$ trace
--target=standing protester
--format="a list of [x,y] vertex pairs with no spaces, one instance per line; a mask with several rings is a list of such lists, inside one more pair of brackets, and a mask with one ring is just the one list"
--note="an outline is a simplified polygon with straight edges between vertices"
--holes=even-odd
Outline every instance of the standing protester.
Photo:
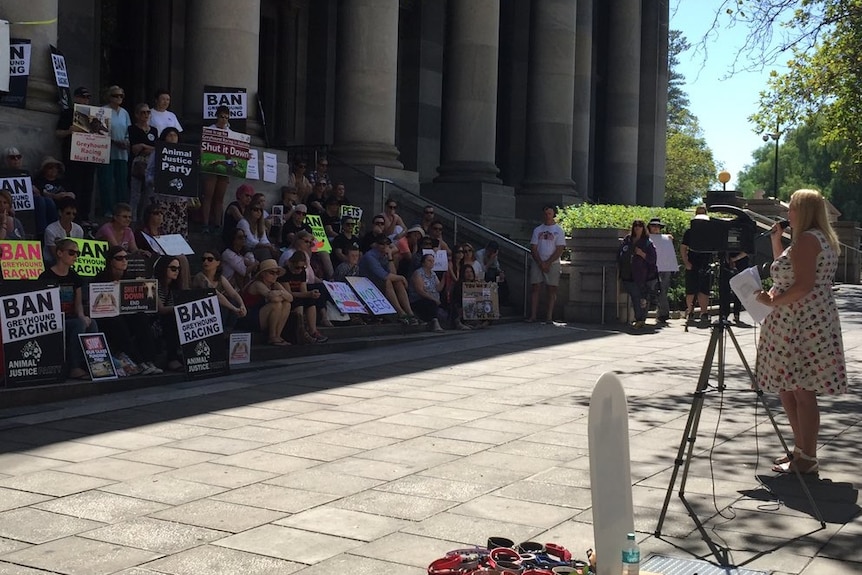
[[151,112],[150,124],[157,129],[159,137],[166,128],[171,127],[175,129],[178,133],[184,131],[176,115],[168,109],[171,101],[171,96],[169,91],[165,89],[156,89],[154,96],[154,103]]
[[[684,234],[681,245],[680,254],[685,268],[686,316],[689,321],[694,317],[694,300],[696,294],[701,313],[699,318],[703,321],[709,321],[709,315],[708,309],[710,288],[710,276],[708,267],[711,258],[709,254],[693,252],[690,250],[692,231],[690,227]],[[709,219],[705,206],[697,206],[694,219]]]
[[846,393],[847,387],[845,357],[839,315],[832,288],[840,251],[838,239],[828,219],[826,201],[816,190],[798,190],[791,195],[788,217],[792,234],[792,244],[784,250],[781,241],[782,229],[777,222],[770,232],[774,260],[770,268],[773,285],[770,290],[757,292],[756,300],[774,308],[764,321],[758,348],[756,373],[758,382],[764,391],[778,392],[793,432],[795,445],[792,457],[783,456],[776,459],[773,471],[812,474],[818,472],[817,446],[821,418],[816,394],[835,395]]
[[110,136],[111,140],[110,155],[110,163],[98,166],[98,175],[101,205],[104,216],[109,216],[111,208],[119,202],[128,203],[128,188],[129,172],[128,168],[130,144],[128,137],[128,130],[132,123],[130,115],[122,106],[125,96],[124,89],[115,85],[107,89],[108,103],[106,107],[110,114]]
[[656,266],[656,250],[650,239],[643,220],[634,220],[631,227],[630,234],[625,237],[618,253],[618,261],[621,279],[623,284],[630,296],[635,315],[635,320],[632,325],[636,330],[644,327],[648,309],[648,298],[654,287],[658,274]]
[[[74,106],[61,111],[56,125],[55,136],[61,140],[62,158],[65,168],[66,188],[75,194],[78,207],[78,221],[90,221],[96,165],[88,162],[71,161],[71,144],[73,129]],[[73,104],[90,105],[91,92],[85,87],[77,87],[73,94]]]
[[526,321],[531,323],[536,321],[541,285],[545,284],[547,288],[547,308],[546,321],[550,324],[553,320],[553,314],[561,272],[560,257],[565,247],[565,235],[561,227],[556,223],[555,219],[557,212],[555,207],[548,205],[543,207],[543,223],[536,227],[533,231],[530,244],[532,263],[530,271],[531,295],[531,315]]
[[[202,231],[206,234],[210,232],[211,219],[214,224],[215,231],[219,231],[221,227],[224,208],[223,207],[224,196],[229,182],[229,176],[211,174],[203,174],[203,195],[201,203]],[[230,109],[222,105],[216,109],[216,123],[209,127],[216,128],[223,130],[229,130]]]
[[659,218],[653,218],[649,221],[648,230],[650,239],[655,247],[657,258],[656,262],[659,281],[657,295],[657,323],[667,323],[670,317],[670,311],[668,295],[672,274],[679,272],[679,266],[673,242],[673,235],[660,233],[665,226]]

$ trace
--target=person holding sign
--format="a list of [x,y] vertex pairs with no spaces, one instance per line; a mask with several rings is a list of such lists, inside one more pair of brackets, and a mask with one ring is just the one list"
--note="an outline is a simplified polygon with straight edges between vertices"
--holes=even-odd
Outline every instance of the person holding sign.
[[284,274],[279,278],[279,282],[291,293],[294,303],[294,310],[299,316],[299,321],[307,323],[307,332],[304,328],[298,331],[308,343],[324,343],[329,340],[319,332],[317,324],[318,309],[321,298],[321,291],[317,289],[308,289],[307,276],[308,262],[305,254],[297,249],[287,260],[287,268]]
[[416,269],[411,278],[409,291],[412,306],[419,318],[424,321],[430,323],[430,329],[435,332],[443,332],[437,317],[437,313],[440,305],[440,293],[443,288],[443,284],[433,270],[435,259],[433,253],[426,253],[421,256],[420,267]]
[[148,195],[145,191],[146,168],[155,149],[155,144],[158,137],[158,130],[150,124],[151,109],[147,103],[140,103],[135,106],[135,120],[128,130],[131,154],[133,158],[131,164],[131,177],[130,204],[132,208],[132,219],[136,221],[143,208],[149,200]]
[[222,274],[221,257],[217,250],[208,250],[203,252],[201,259],[203,269],[192,280],[192,288],[201,289],[214,289],[219,300],[222,322],[225,332],[230,333],[239,319],[247,316],[247,309],[240,295]]
[[[203,196],[201,204],[203,230],[204,234],[209,232],[211,219],[213,218],[216,230],[220,228],[223,214],[223,205],[224,197],[229,181],[228,176],[205,174],[203,178]],[[224,130],[229,130],[230,111],[227,106],[221,105],[216,109],[216,123],[209,127]]]
[[[157,154],[150,154],[146,173],[145,186],[147,193],[155,193],[155,199],[162,207],[164,211],[164,216],[162,224],[162,233],[167,235],[176,234],[181,234],[184,238],[188,236],[188,210],[191,198],[161,193],[160,189],[155,189],[156,167],[155,163]],[[159,140],[169,144],[179,144],[179,133],[176,128],[166,127],[161,132]]]
[[267,334],[269,344],[276,346],[289,346],[289,342],[283,339],[282,334],[290,315],[293,298],[290,292],[278,282],[278,278],[285,274],[285,269],[278,266],[277,262],[272,259],[262,261],[254,280],[245,289],[242,293],[248,312],[245,324],[251,329]]
[[21,240],[25,239],[26,235],[22,222],[14,217],[14,212],[12,208],[12,198],[10,193],[5,190],[0,190],[0,239],[10,239]]
[[[157,353],[155,342],[149,320],[145,313],[126,313],[113,317],[99,318],[100,329],[104,332],[112,353],[127,365],[139,367],[141,375],[156,375],[164,372],[154,364]],[[105,268],[94,277],[94,282],[101,283],[118,282],[127,278],[128,252],[120,246],[112,246],[105,254]]]
[[70,377],[83,380],[89,379],[85,358],[79,340],[78,335],[82,333],[93,333],[97,331],[96,322],[86,315],[84,311],[82,293],[83,279],[71,268],[80,252],[76,243],[72,240],[67,238],[59,241],[56,245],[57,262],[41,274],[38,279],[47,285],[60,287],[61,309],[64,315],[66,345],[66,359],[70,368]]
[[394,261],[390,248],[392,241],[386,234],[377,236],[371,249],[362,256],[359,265],[360,275],[371,280],[383,294],[398,314],[399,321],[408,325],[419,325],[419,321],[415,316],[411,306],[407,292],[407,278],[396,273]]
[[178,330],[174,312],[174,303],[176,294],[184,288],[179,279],[181,268],[180,260],[170,256],[162,256],[157,260],[153,271],[155,277],[158,281],[158,292],[157,305],[158,321],[157,325],[160,329],[166,352],[167,368],[172,371],[183,371]]

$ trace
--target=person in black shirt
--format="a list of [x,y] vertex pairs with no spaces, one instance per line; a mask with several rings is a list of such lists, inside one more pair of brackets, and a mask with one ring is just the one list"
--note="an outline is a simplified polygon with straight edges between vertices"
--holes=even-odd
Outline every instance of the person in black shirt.
[[348,261],[348,251],[354,246],[358,251],[360,248],[360,242],[358,237],[354,235],[356,220],[350,216],[346,216],[342,219],[341,228],[341,232],[331,241],[333,265],[337,267],[340,264]]
[[310,225],[304,221],[308,210],[304,204],[300,204],[295,207],[290,218],[286,220],[285,224],[281,227],[281,247],[291,247],[296,234],[300,231],[305,231],[312,233]]
[[[691,242],[691,227],[684,232],[680,252],[685,268],[685,285],[687,310],[686,314],[689,319],[694,317],[694,300],[696,295],[701,312],[700,317],[701,321],[708,321],[709,317],[708,307],[711,280],[708,267],[711,260],[711,254],[694,252],[690,250]],[[695,219],[709,219],[704,206],[697,206]]]
[[[74,192],[78,206],[78,221],[87,221],[90,216],[94,184],[95,164],[73,161],[71,159],[71,144],[73,129],[74,108],[70,107],[61,111],[56,125],[55,136],[61,140],[62,157],[66,170],[65,174],[66,186],[69,191]],[[75,104],[86,105],[90,104],[91,93],[86,87],[77,87],[73,94],[73,100]]]

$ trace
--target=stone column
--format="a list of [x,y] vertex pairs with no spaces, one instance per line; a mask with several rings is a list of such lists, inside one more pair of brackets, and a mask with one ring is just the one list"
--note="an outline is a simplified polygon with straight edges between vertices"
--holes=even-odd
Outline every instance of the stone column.
[[585,199],[593,198],[590,169],[591,121],[593,114],[593,96],[595,92],[593,82],[593,0],[577,0],[577,11],[574,96],[572,174],[579,196]]
[[566,203],[575,197],[575,187],[572,177],[572,157],[574,98],[576,2],[572,0],[534,0],[532,4],[531,40],[529,64],[529,95],[527,117],[528,126],[525,189],[522,195],[543,197],[542,203]]
[[372,165],[402,168],[395,145],[399,4],[399,0],[345,0],[341,5],[338,18],[339,29],[336,83],[337,88],[334,154],[347,163],[358,165]]
[[641,33],[641,0],[618,0],[609,4],[610,37],[608,42],[607,77],[607,118],[605,127],[606,139],[604,153],[604,185],[599,198],[604,203],[635,204],[637,196],[638,137],[640,81]]
[[667,97],[668,87],[668,49],[669,5],[667,0],[654,0],[643,4],[642,25],[642,50],[640,92],[638,173],[637,178],[637,205],[660,206],[664,205],[666,153]]
[[257,117],[256,101],[258,89],[260,12],[261,0],[249,0],[242,3],[241,10],[233,0],[187,0],[186,58],[184,90],[184,124],[199,125],[202,121],[204,85],[209,85],[246,88],[248,98],[248,113],[247,132],[255,137],[261,133]]
[[[10,30],[11,38],[31,39],[31,57],[26,109],[56,114],[58,110],[58,95],[50,53],[50,45],[57,46],[58,34],[58,0],[1,0],[0,5],[0,16],[12,23]],[[73,91],[81,79],[70,78],[70,91]],[[29,25],[15,25],[14,22],[50,22]]]
[[444,105],[443,109],[444,127],[442,147],[442,163],[438,170],[437,182],[454,182],[477,181],[501,183],[497,176],[499,171],[495,163],[496,143],[500,0],[458,0],[448,3]]

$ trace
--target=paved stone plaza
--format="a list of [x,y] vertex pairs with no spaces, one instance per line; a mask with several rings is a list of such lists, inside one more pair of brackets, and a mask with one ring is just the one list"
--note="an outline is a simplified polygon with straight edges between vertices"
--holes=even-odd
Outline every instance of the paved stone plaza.
[[[265,575],[280,574],[422,575],[428,563],[450,549],[484,541],[490,535],[563,544],[580,557],[593,545],[587,431],[588,399],[597,376],[612,369],[621,375],[629,396],[633,497],[642,553],[715,560],[675,491],[659,539],[654,534],[710,335],[708,328],[683,329],[681,320],[666,328],[633,332],[597,326],[500,325],[486,331],[432,336],[422,342],[266,364],[267,369],[200,383],[186,383],[31,408],[0,411],[0,575],[75,574]],[[732,347],[728,346],[725,394],[708,393],[685,493],[713,545],[727,550],[730,562],[747,569],[809,575],[862,573],[862,526],[857,487],[862,446],[859,368],[862,363],[862,288],[845,285],[839,292],[852,393],[823,401],[820,478],[807,480],[827,524],[824,530],[814,518],[795,478],[775,478],[769,462],[781,449]],[[747,358],[753,364],[757,330],[733,328]],[[783,415],[776,409],[782,430],[789,432]]]

